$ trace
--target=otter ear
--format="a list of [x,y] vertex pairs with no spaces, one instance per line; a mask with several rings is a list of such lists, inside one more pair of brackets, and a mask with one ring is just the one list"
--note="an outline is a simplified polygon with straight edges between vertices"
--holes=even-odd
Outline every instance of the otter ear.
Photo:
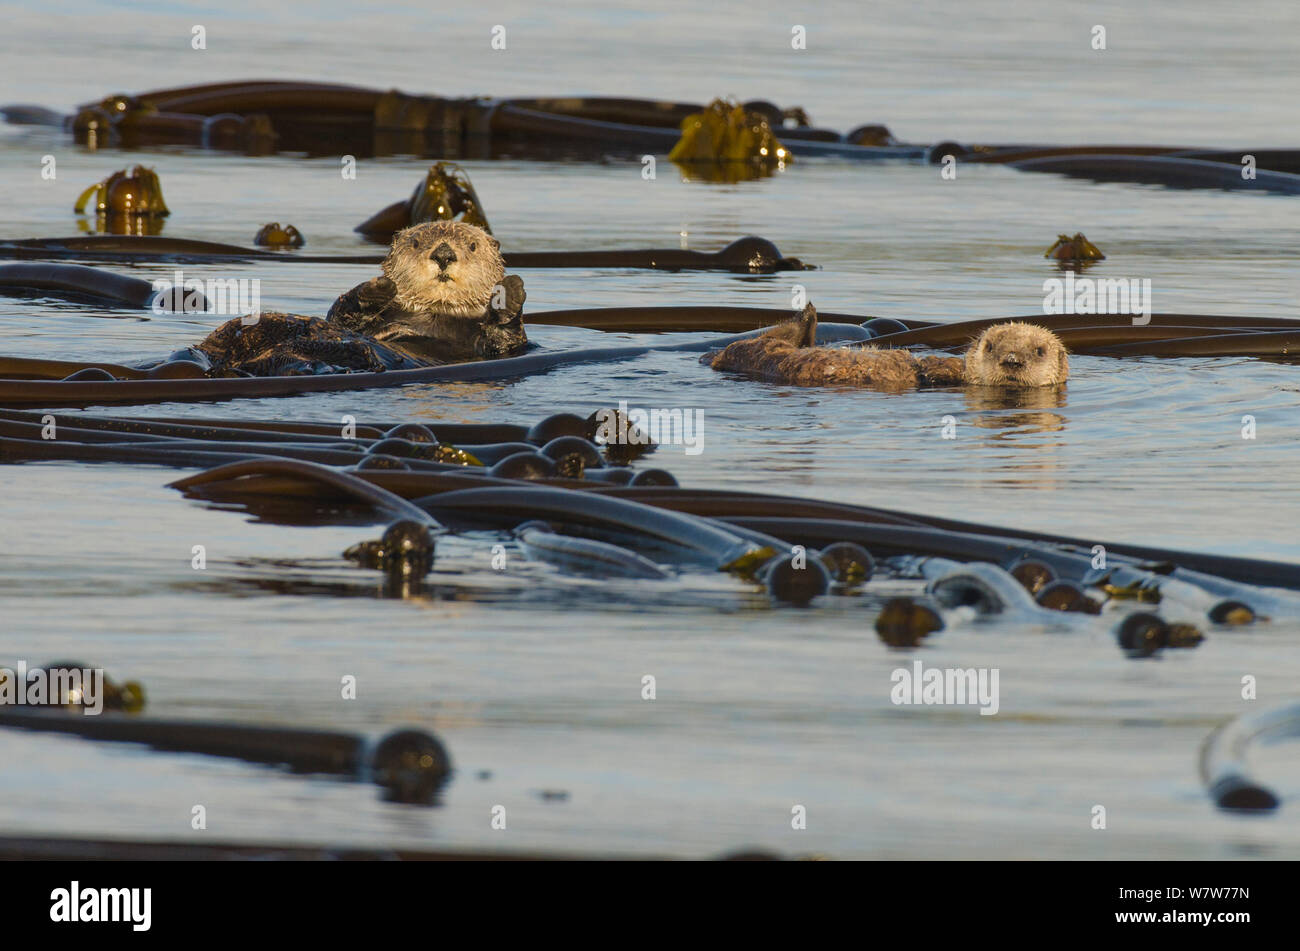
[[499,250],[501,246],[499,241],[495,237],[489,236],[489,239],[495,249]]

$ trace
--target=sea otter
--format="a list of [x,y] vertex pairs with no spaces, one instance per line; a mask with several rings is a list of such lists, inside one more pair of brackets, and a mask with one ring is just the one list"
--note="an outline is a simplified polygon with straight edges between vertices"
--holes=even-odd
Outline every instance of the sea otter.
[[964,358],[931,356],[917,357],[904,349],[841,349],[816,346],[816,310],[810,303],[800,314],[758,336],[733,343],[721,351],[704,358],[713,369],[739,371],[776,383],[800,386],[845,385],[897,391],[922,386],[973,385],[1008,387],[1049,387],[1064,383],[1069,373],[1067,352],[1055,334],[1038,326],[1015,322],[991,326],[970,346]]
[[398,233],[382,266],[383,275],[352,288],[335,301],[325,319],[274,312],[263,313],[255,320],[238,318],[225,322],[194,348],[171,357],[206,363],[208,376],[308,374],[418,368],[444,363],[509,356],[521,352],[528,344],[520,313],[526,298],[522,278],[505,274],[498,241],[481,229],[461,222],[438,221],[416,225]]
[[1020,322],[1009,322],[988,327],[967,350],[964,360],[965,384],[970,385],[1027,388],[1060,386],[1069,378],[1069,364],[1067,350],[1055,334],[1045,328]]

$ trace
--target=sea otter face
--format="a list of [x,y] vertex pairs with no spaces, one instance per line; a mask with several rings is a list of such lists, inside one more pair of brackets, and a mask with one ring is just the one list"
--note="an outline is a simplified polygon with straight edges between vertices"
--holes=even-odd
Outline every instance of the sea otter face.
[[1056,336],[1046,329],[1033,325],[1015,322],[989,327],[967,351],[965,361],[967,384],[1014,387],[1033,387],[1054,386],[1065,382],[1069,374],[1068,358],[1064,347]]
[[408,309],[454,316],[481,317],[486,312],[494,289],[504,278],[504,263],[499,251],[499,242],[480,228],[460,222],[437,221],[419,224],[398,233],[383,264],[383,272],[397,287],[397,303]]

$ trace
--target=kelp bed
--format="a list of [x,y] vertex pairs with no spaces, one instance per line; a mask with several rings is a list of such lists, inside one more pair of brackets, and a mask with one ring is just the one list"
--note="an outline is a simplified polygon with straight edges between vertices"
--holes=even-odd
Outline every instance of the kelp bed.
[[[374,573],[385,597],[417,597],[436,570],[439,538],[488,534],[565,577],[627,579],[666,590],[692,575],[720,576],[737,591],[765,594],[776,609],[816,611],[830,599],[854,604],[882,584],[908,589],[868,619],[878,637],[894,651],[914,651],[949,632],[991,617],[1025,620],[1074,633],[1105,630],[1115,649],[1136,660],[1192,648],[1233,628],[1300,616],[1300,566],[1039,533],[880,508],[764,493],[692,489],[649,463],[648,445],[599,442],[595,418],[549,417],[532,426],[368,421],[345,433],[330,423],[59,414],[19,410],[236,399],[460,381],[513,380],[569,364],[632,359],[658,349],[701,354],[728,339],[534,353],[510,359],[393,373],[221,380],[167,377],[166,365],[144,368],[81,360],[1,359],[0,460],[143,464],[197,470],[170,484],[189,499],[255,512],[264,524],[387,523],[382,535],[335,554]],[[606,99],[450,100],[319,84],[265,82],[186,87],[89,104],[68,121],[76,140],[100,148],[179,144],[235,151],[545,157],[666,151],[698,104]],[[400,730],[375,740],[349,733],[168,719],[125,709],[88,719],[67,696],[0,712],[0,725],[228,757],[377,784],[389,800],[430,805],[455,774],[443,742],[421,730]],[[749,102],[768,117],[794,156],[984,164],[1168,186],[1300,191],[1300,152],[1250,149],[1260,172],[1244,179],[1238,153],[1181,148],[867,144],[864,136],[816,129],[795,111]],[[1157,313],[1143,326],[1128,316],[1078,315],[1023,317],[1054,330],[1073,353],[1115,357],[1244,356],[1291,362],[1300,351],[1300,320]],[[104,235],[0,241],[0,257],[25,261],[378,263],[379,255],[313,256],[170,238]],[[1231,722],[1208,739],[1199,761],[1206,792],[1224,810],[1268,811],[1281,799],[1253,775],[1246,758],[1253,743],[1295,734],[1300,710],[1285,706]],[[606,267],[770,273],[809,266],[752,236],[712,253],[671,249],[506,254],[510,268]],[[526,322],[615,332],[748,334],[785,317],[785,311],[738,307],[626,307],[527,313]],[[824,312],[818,341],[959,350],[995,319],[941,323]],[[146,282],[63,264],[0,265],[0,285],[37,292],[78,290],[119,306],[146,307],[154,300]],[[39,854],[38,845],[0,841],[0,852]]]
[[[1073,631],[1110,630],[1116,648],[1135,659],[1196,647],[1216,631],[1300,615],[1300,569],[1295,565],[1005,529],[888,509],[771,494],[682,488],[668,471],[645,465],[655,449],[635,423],[615,412],[547,417],[532,426],[365,421],[346,433],[326,423],[0,412],[0,460],[11,464],[51,458],[200,469],[169,484],[187,497],[254,512],[264,524],[353,523],[360,517],[391,522],[380,539],[357,544],[340,556],[379,573],[385,597],[418,596],[435,568],[439,537],[484,532],[516,546],[527,559],[551,565],[563,576],[633,579],[671,591],[677,579],[700,573],[723,573],[739,590],[765,590],[774,603],[816,610],[820,599],[860,598],[877,584],[909,584],[915,593],[890,598],[874,621],[877,636],[893,649],[912,651],[943,632],[993,616]],[[63,698],[63,709],[15,707],[0,714],[0,725],[235,758],[311,773],[374,781],[394,801],[430,804],[453,774],[450,756],[437,738],[419,730],[399,730],[377,743],[346,733],[162,719],[123,710],[82,717],[75,702]],[[1202,758],[1207,792],[1226,810],[1276,809],[1279,798],[1251,776],[1245,757],[1250,742],[1295,728],[1292,709],[1218,733]],[[1104,545],[1103,566],[1097,566],[1096,545]]]
[[[137,367],[102,362],[0,357],[0,406],[83,406],[269,397],[423,384],[517,379],[568,365],[633,359],[653,351],[708,352],[781,321],[788,313],[768,308],[695,306],[579,309],[528,313],[528,323],[627,333],[722,332],[734,335],[713,340],[529,353],[514,357],[408,370],[268,377],[208,378],[184,361]],[[1088,314],[1036,315],[940,323],[827,312],[818,329],[818,342],[961,351],[988,326],[1008,320],[1026,320],[1051,329],[1072,353],[1116,357],[1186,357],[1243,356],[1290,362],[1300,357],[1300,320],[1223,315],[1155,314],[1143,325],[1126,315]],[[0,265],[0,288],[32,288],[37,292],[64,293],[67,288],[97,292],[117,306],[147,306],[153,293],[146,282],[76,265]]]
[[[523,156],[546,159],[669,152],[678,143],[688,118],[708,113],[706,104],[608,97],[442,97],[346,85],[280,80],[243,80],[114,95],[82,106],[70,117],[32,107],[5,107],[8,120],[63,125],[78,143],[95,148],[140,148],[174,144],[263,155],[278,151],[369,156],[402,154],[441,158]],[[898,143],[883,125],[865,124],[843,133],[814,126],[803,109],[757,100],[738,105],[776,131],[792,157],[829,157],[861,161],[898,160],[1003,164],[1026,171],[1051,172],[1102,181],[1126,181],[1187,188],[1220,188],[1300,194],[1300,150],[1252,147],[1233,150],[1141,145],[1061,146],[1042,143]],[[1244,156],[1251,156],[1251,175],[1242,175]]]

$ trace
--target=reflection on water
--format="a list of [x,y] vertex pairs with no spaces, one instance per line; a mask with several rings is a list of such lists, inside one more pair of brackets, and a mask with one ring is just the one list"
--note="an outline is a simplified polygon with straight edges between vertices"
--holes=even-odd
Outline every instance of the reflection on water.
[[98,234],[121,235],[162,236],[166,219],[135,216],[98,214],[92,219],[78,218],[76,222],[77,233],[92,235]]
[[[1015,390],[992,387],[968,387],[964,392],[968,416],[964,420],[981,431],[979,445],[1003,450],[999,481],[1003,485],[1028,484],[1041,489],[1056,489],[1061,486],[1055,477],[1064,464],[1058,453],[1060,442],[1055,438],[1028,441],[1027,436],[1062,432],[1066,427],[1066,416],[1045,410],[1066,407],[1066,387],[1058,387]],[[1024,474],[1021,480],[1007,474],[1011,472]]]
[[[1065,406],[1066,395],[1064,387],[1052,387],[1012,390],[990,387],[968,387],[964,392],[968,411],[977,414],[968,420],[976,427],[993,431],[989,437],[996,440],[1003,435],[1054,432],[1065,429],[1065,417],[1045,410]],[[1034,410],[1038,412],[1020,412],[1020,410]]]
[[[893,706],[888,689],[900,656],[871,631],[888,582],[799,611],[731,578],[690,571],[666,583],[576,579],[510,555],[506,571],[491,568],[493,532],[443,539],[423,592],[385,598],[380,574],[347,564],[340,552],[377,532],[367,517],[270,516],[181,498],[163,468],[58,464],[1,467],[0,663],[80,655],[145,684],[155,714],[354,730],[375,735],[407,723],[439,732],[457,767],[441,807],[416,816],[353,787],[184,757],[0,732],[8,779],[0,829],[164,838],[188,833],[176,803],[205,802],[231,838],[446,847],[711,854],[746,845],[848,856],[1289,857],[1300,851],[1296,825],[1244,822],[1211,812],[1193,771],[1197,745],[1217,721],[1240,713],[1239,672],[1264,671],[1279,697],[1300,677],[1295,619],[1235,630],[1210,626],[1200,648],[1144,663],[1126,660],[1103,623],[1064,631],[989,621],[932,635],[917,652],[931,665],[999,667],[1004,691],[998,717]],[[663,446],[653,460],[688,486],[747,489],[835,499],[1092,538],[1300,561],[1294,534],[1300,383],[1295,365],[1250,360],[1074,358],[1067,389],[1007,395],[956,389],[899,394],[782,388],[711,372],[686,353],[654,353],[623,363],[573,366],[518,381],[119,410],[164,416],[514,422],[614,405],[689,407],[703,412],[703,453]],[[805,60],[759,56],[774,20],[760,9],[674,4],[648,12],[595,10],[578,38],[560,13],[516,8],[527,27],[509,65],[474,52],[478,27],[452,11],[431,43],[458,64],[439,93],[538,94],[589,90],[684,99],[733,92],[804,105],[823,126],[885,121],[901,138],[1006,141],[1133,140],[1131,115],[1142,116],[1141,140],[1238,147],[1275,144],[1294,107],[1277,78],[1295,62],[1293,7],[1267,3],[1257,18],[1201,15],[1112,4],[1083,13],[1013,4],[983,11],[976,31],[936,31],[925,6],[901,5],[869,27],[851,4],[816,13]],[[750,233],[821,267],[797,276],[820,311],[941,320],[1038,314],[1053,236],[1082,230],[1108,254],[1092,275],[1151,278],[1156,311],[1294,317],[1294,201],[1285,197],[1167,190],[971,166],[946,182],[932,166],[799,161],[771,180],[722,186],[682,182],[666,161],[648,182],[638,162],[464,161],[505,251],[678,246],[711,251]],[[72,19],[18,11],[0,43],[5,96],[63,107],[123,89],[249,76],[276,61],[288,77],[343,63],[340,80],[428,91],[426,6],[391,4],[378,31],[373,13],[331,2],[313,19],[257,7],[270,22],[197,62],[94,5]],[[294,221],[316,254],[366,251],[353,226],[409,191],[428,163],[408,158],[362,161],[356,180],[340,180],[337,157],[251,157],[162,149],[140,155],[165,181],[171,236],[244,244],[264,221]],[[215,315],[144,315],[31,299],[0,298],[0,354],[134,362],[195,343],[223,319]],[[123,166],[122,153],[75,150],[56,130],[0,128],[0,200],[9,237],[72,235],[78,189]],[[662,304],[790,305],[793,276],[576,270],[527,271],[528,310]],[[365,265],[187,265],[187,278],[260,278],[264,307],[322,314],[337,294],[374,274]],[[529,335],[547,349],[642,343],[654,336],[538,326]],[[1135,43],[1098,56],[1063,40],[1101,19]],[[134,51],[112,78],[67,53],[79,40]],[[1079,834],[1094,802],[1120,817],[1104,838]],[[1060,124],[1061,77],[1085,75],[1069,124]],[[510,838],[493,837],[484,818],[497,802],[510,808]],[[795,800],[817,817],[795,843],[786,829]],[[172,276],[172,264],[114,268],[147,279]],[[1300,787],[1300,769],[1273,763],[1282,790]],[[242,2],[222,8],[232,23],[249,22],[255,8]],[[36,177],[42,155],[57,155],[57,179]],[[339,700],[342,676],[358,677],[357,700]],[[887,115],[862,115],[864,85]],[[658,680],[657,700],[640,698],[644,675]],[[1257,419],[1257,438],[1240,438],[1245,414]],[[191,568],[193,546],[206,547],[207,568]],[[536,789],[567,790],[566,801],[536,797]]]
[[[1067,387],[1038,388],[1030,390],[1014,390],[992,387],[968,387],[963,392],[967,413],[961,420],[977,429],[976,439],[965,442],[960,448],[967,451],[978,449],[990,452],[997,461],[993,466],[997,485],[1031,487],[1038,491],[1057,491],[1066,488],[1068,457],[1062,453],[1061,433],[1067,428],[1067,416],[1046,410],[1066,407]],[[973,521],[987,521],[982,515]],[[1033,435],[1047,438],[1032,439]]]
[[[967,409],[973,412],[987,411],[1046,410],[1066,406],[1067,387],[1008,388],[981,386],[963,387]],[[1063,419],[1057,413],[1012,413],[1010,418],[1018,425],[1032,425],[1035,420],[1043,419],[1043,429],[1058,428]]]

